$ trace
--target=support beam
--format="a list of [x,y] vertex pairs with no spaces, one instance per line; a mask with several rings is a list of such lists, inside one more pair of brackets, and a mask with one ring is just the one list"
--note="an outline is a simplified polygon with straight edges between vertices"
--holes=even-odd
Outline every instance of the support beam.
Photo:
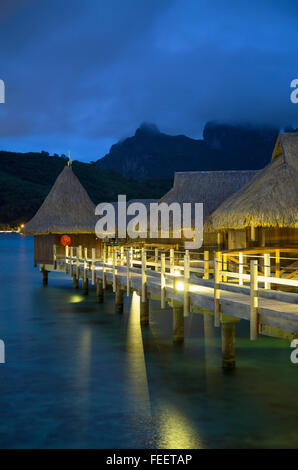
[[79,287],[79,281],[75,273],[73,276],[73,287],[74,289],[78,289]]
[[88,295],[89,287],[89,283],[88,278],[87,278],[83,280],[83,295]]
[[123,313],[123,290],[122,292],[121,287],[117,282],[115,293],[115,312],[121,314]]
[[236,364],[235,357],[235,322],[223,321],[221,326],[222,348],[222,365],[223,369],[230,369],[228,370],[234,369]]
[[176,343],[183,343],[184,341],[184,310],[182,305],[180,306],[175,306],[174,304],[173,309],[173,342]]
[[149,299],[147,295],[147,290],[146,288],[145,295],[145,300],[143,301],[141,297],[140,302],[140,322],[142,326],[150,325],[149,324]]
[[48,284],[48,270],[47,272],[44,268],[42,271],[43,279],[43,286],[47,286]]
[[104,301],[103,281],[101,279],[97,279],[96,286],[96,294],[97,302],[99,303],[103,303]]

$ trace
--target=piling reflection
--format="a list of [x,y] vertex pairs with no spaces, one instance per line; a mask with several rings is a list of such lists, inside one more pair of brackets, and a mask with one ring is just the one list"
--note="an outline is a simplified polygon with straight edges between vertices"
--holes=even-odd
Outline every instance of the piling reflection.
[[133,411],[149,417],[151,416],[150,398],[143,343],[140,321],[140,297],[134,291],[132,298],[127,331],[127,370],[126,370]]

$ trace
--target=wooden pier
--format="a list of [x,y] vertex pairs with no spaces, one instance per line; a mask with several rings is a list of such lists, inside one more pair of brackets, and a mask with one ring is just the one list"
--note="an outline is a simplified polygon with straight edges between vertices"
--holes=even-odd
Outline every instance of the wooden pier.
[[297,260],[291,253],[290,267],[281,269],[280,262],[282,258],[280,251],[277,258],[272,249],[260,254],[257,249],[236,253],[228,253],[216,252],[212,260],[209,252],[194,253],[169,250],[165,252],[156,248],[152,250],[143,248],[104,247],[101,258],[97,258],[95,249],[88,250],[81,247],[66,247],[65,251],[59,253],[59,249],[54,245],[54,266],[41,266],[42,273],[48,270],[64,272],[72,278],[74,288],[78,288],[78,280],[82,279],[83,293],[88,295],[88,284],[96,285],[97,301],[103,302],[105,290],[108,284],[112,285],[115,296],[115,311],[119,313],[123,312],[123,293],[129,296],[132,291],[136,291],[140,296],[140,320],[142,325],[148,325],[150,318],[148,298],[160,301],[162,310],[168,304],[173,308],[174,342],[184,341],[184,318],[191,313],[199,313],[206,308],[214,318],[214,325],[222,328],[222,341],[223,367],[232,368],[235,364],[234,338],[235,332],[235,323],[242,319],[250,321],[250,340],[256,340],[259,334],[266,333],[269,327],[287,332],[290,338],[298,335],[298,293],[276,290],[280,287],[294,290],[298,288],[298,281],[295,268]]

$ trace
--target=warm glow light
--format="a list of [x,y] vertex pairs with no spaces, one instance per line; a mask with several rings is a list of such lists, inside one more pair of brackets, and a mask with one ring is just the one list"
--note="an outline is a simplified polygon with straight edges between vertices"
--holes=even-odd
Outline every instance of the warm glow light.
[[185,449],[202,448],[202,444],[200,435],[193,422],[182,410],[177,408],[172,403],[164,406],[159,416],[159,437],[158,448],[163,449]]
[[176,276],[180,276],[181,275],[180,271],[176,270],[172,273]]
[[184,289],[184,282],[182,281],[178,281],[175,285],[177,290],[179,291],[183,291]]
[[146,366],[142,333],[140,322],[140,296],[135,292],[133,292],[127,330],[127,348],[126,359],[127,363],[126,372],[126,377],[130,392],[131,401],[130,405],[136,414],[142,416],[149,417],[151,416],[150,399]]
[[80,295],[72,295],[70,298],[69,302],[72,303],[78,303],[83,301],[84,299],[84,297]]
[[24,224],[20,224],[22,225],[19,227],[24,228]]

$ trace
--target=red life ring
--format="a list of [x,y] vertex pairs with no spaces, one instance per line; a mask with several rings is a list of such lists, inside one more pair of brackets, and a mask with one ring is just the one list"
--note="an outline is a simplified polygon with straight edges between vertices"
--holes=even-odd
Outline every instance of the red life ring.
[[60,240],[60,244],[65,247],[66,246],[72,245],[71,244],[71,239],[69,235],[65,235],[61,236]]

